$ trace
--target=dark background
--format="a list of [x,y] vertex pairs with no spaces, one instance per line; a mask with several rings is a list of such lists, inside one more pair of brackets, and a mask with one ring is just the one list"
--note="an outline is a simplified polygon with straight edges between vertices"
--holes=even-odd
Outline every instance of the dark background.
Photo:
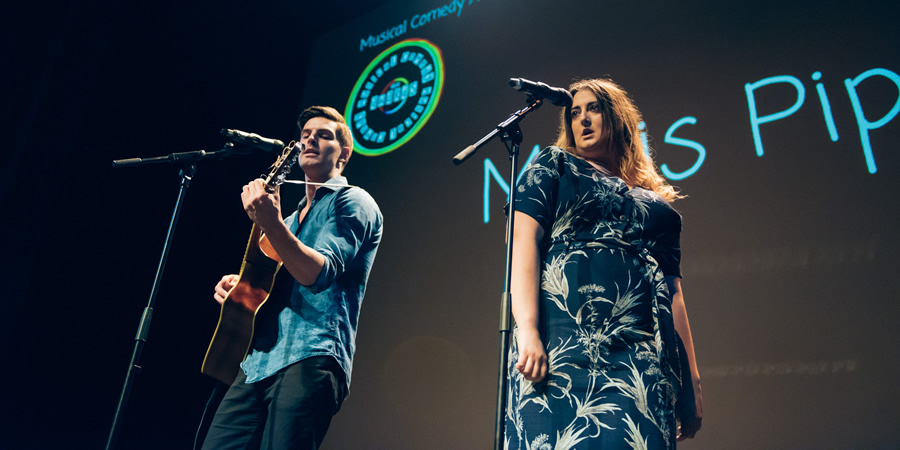
[[[898,344],[898,190],[900,120],[870,132],[878,172],[868,174],[844,81],[876,67],[900,72],[896,2],[755,2],[743,6],[702,0],[678,3],[481,0],[380,46],[360,51],[359,40],[450,2],[343,1],[314,6],[284,0],[268,2],[39,2],[3,13],[2,135],[6,137],[1,188],[4,304],[0,325],[7,388],[0,395],[0,449],[99,448],[105,444],[179,187],[178,167],[161,165],[113,170],[111,160],[223,147],[220,128],[236,128],[287,141],[293,137],[297,112],[314,103],[343,108],[358,76],[381,51],[404,38],[426,38],[442,50],[446,79],[440,103],[428,123],[411,142],[381,157],[354,156],[345,174],[375,196],[385,216],[385,236],[372,276],[362,314],[352,392],[326,438],[326,448],[490,448],[492,436],[496,377],[498,304],[503,278],[503,191],[491,180],[489,223],[482,222],[485,158],[507,173],[506,150],[494,141],[458,168],[449,159],[524,104],[522,95],[506,87],[508,77],[523,77],[563,87],[577,78],[610,75],[631,93],[644,114],[658,161],[679,172],[694,163],[696,151],[663,143],[667,128],[685,115],[698,118],[674,134],[703,144],[708,156],[694,176],[673,182],[689,197],[673,204],[684,215],[684,287],[704,386],[705,428],[684,448],[897,448],[900,348]],[[122,426],[121,448],[189,448],[212,382],[198,372],[218,314],[211,289],[222,274],[236,272],[251,224],[239,204],[239,188],[269,166],[273,155],[258,153],[202,162],[188,192],[158,296],[148,340]],[[806,101],[792,117],[760,126],[766,154],[755,156],[743,84],[778,75],[793,75],[806,87]],[[559,110],[548,104],[524,120],[523,157],[554,139]],[[896,102],[899,90],[884,77],[872,77],[858,87],[869,121],[884,116]],[[757,89],[760,115],[787,109],[797,96],[788,84]],[[830,141],[811,75],[821,70],[840,139]],[[283,196],[293,204],[300,191],[290,185]]]

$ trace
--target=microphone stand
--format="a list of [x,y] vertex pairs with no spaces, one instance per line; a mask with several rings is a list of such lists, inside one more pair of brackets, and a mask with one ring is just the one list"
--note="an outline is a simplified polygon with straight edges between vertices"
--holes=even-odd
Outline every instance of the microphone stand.
[[519,149],[523,136],[518,124],[527,114],[540,107],[544,101],[528,96],[529,105],[511,115],[508,119],[501,123],[492,131],[476,143],[468,147],[454,157],[453,162],[458,165],[473,155],[477,150],[499,134],[508,150],[511,163],[509,183],[509,211],[507,220],[506,243],[506,254],[504,292],[501,296],[500,309],[500,346],[498,380],[498,389],[495,419],[494,450],[501,450],[503,446],[503,440],[506,410],[507,394],[507,377],[508,355],[510,343],[511,303],[510,287],[514,229],[514,213]]
[[144,309],[135,338],[135,344],[122,390],[106,445],[106,450],[110,450],[114,448],[121,425],[121,419],[130,394],[135,375],[140,374],[142,368],[138,365],[142,351],[148,335],[153,308],[173,238],[175,226],[178,220],[186,192],[194,175],[196,174],[198,161],[212,157],[221,158],[237,154],[247,154],[251,150],[233,151],[233,144],[229,142],[221,150],[214,152],[207,152],[203,150],[170,154],[166,156],[147,158],[134,158],[112,161],[113,168],[129,167],[161,163],[178,164],[182,166],[179,175],[181,177],[180,188],[170,223],[147,306]]

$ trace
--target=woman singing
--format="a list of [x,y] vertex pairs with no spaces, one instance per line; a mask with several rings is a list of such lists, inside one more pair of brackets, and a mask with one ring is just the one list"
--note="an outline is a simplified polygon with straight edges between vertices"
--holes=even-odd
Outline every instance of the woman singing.
[[658,173],[639,136],[640,113],[622,88],[607,79],[580,80],[569,88],[575,101],[563,112],[557,145],[544,149],[526,171],[517,185],[511,294],[516,325],[510,359],[509,390],[505,440],[508,449],[609,449],[632,448],[673,449],[681,439],[693,437],[700,427],[702,413],[699,377],[680,280],[680,243],[681,217],[669,204],[680,196]]

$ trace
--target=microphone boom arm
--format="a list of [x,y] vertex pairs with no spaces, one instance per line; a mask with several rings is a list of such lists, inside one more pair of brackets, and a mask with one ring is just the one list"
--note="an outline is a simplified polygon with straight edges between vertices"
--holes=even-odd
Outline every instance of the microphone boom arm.
[[132,158],[116,160],[112,160],[112,167],[119,168],[138,166],[148,164],[164,163],[188,165],[200,160],[216,157],[221,158],[236,154],[245,154],[250,153],[245,151],[235,151],[233,144],[229,142],[223,148],[218,151],[208,152],[204,150],[174,153],[165,156],[161,156],[145,158]]
[[454,164],[459,165],[474,154],[475,152],[499,134],[506,132],[515,125],[516,125],[529,113],[540,107],[543,103],[543,99],[537,99],[529,95],[528,100],[530,104],[524,108],[514,113],[504,121],[499,124],[490,132],[474,144],[466,148],[457,154],[453,159]]

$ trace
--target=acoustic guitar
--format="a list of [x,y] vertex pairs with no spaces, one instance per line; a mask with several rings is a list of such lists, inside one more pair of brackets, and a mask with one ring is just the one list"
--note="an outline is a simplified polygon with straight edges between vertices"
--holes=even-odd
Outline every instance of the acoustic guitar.
[[[237,283],[229,292],[221,305],[219,320],[201,367],[202,373],[230,385],[234,380],[252,342],[257,314],[267,300],[275,282],[275,276],[281,266],[281,260],[261,234],[260,228],[253,224]],[[262,177],[265,181],[267,191],[273,192],[276,186],[282,184],[302,149],[302,145],[291,142],[271,167],[268,174]]]

